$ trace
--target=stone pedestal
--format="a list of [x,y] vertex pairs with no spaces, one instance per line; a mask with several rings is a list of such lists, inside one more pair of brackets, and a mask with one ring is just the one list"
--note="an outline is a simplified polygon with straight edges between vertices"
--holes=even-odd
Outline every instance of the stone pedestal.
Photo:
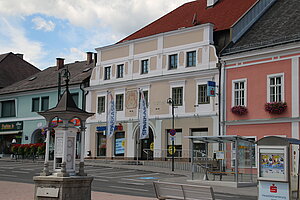
[[82,176],[61,177],[53,176],[34,176],[33,179],[35,183],[35,189],[34,200],[91,200],[91,184],[94,177]]

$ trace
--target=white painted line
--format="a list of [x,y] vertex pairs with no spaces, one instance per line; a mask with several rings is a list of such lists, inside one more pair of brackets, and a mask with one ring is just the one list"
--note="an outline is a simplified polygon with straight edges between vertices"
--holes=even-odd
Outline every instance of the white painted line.
[[139,185],[144,185],[146,184],[140,183],[136,183],[126,182],[118,181],[118,183],[126,184]]
[[13,173],[23,173],[28,174],[30,172],[24,171],[10,171]]
[[121,189],[130,190],[140,191],[144,191],[145,192],[150,190],[148,190],[134,188],[125,187],[113,186],[109,186],[109,187]]
[[101,169],[85,169],[85,171],[110,171],[114,169],[115,168],[105,168]]
[[144,182],[144,183],[148,181],[137,179],[123,178],[121,179],[123,180],[127,180],[137,182]]
[[0,174],[0,176],[9,177],[18,177],[15,175],[10,175],[4,174]]
[[109,180],[102,179],[96,178],[94,178],[94,181],[109,182]]

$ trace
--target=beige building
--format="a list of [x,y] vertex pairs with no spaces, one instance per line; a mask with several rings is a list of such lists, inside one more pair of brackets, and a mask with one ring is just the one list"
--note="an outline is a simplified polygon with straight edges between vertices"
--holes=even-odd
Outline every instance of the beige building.
[[[205,144],[193,144],[184,136],[195,135],[218,135],[218,106],[217,97],[207,97],[207,81],[218,81],[217,56],[213,42],[213,25],[209,23],[193,27],[181,29],[123,42],[118,44],[97,48],[98,60],[96,68],[93,70],[87,100],[87,109],[96,114],[87,121],[87,140],[86,150],[91,152],[92,157],[131,159],[164,159],[171,156],[168,150],[171,144],[171,139],[168,132],[172,127],[172,107],[167,102],[167,98],[172,98],[175,106],[174,113],[175,120],[174,127],[176,129],[175,144],[176,151],[174,156],[182,158],[190,158],[191,148],[205,152]],[[138,89],[142,89],[148,105],[149,125],[149,139],[139,140],[139,94]],[[114,135],[110,138],[106,136],[105,130],[107,114],[107,91],[111,91],[116,102],[117,118],[117,127]]]
[[[200,156],[208,151],[209,158],[213,156],[214,150],[218,150],[218,146],[210,146],[207,151],[204,143],[192,143],[185,137],[200,135],[218,136],[222,134],[222,115],[219,115],[218,109],[220,105],[218,101],[220,94],[215,97],[207,97],[207,81],[215,81],[220,91],[222,91],[222,85],[217,84],[222,76],[221,61],[217,56],[224,47],[229,46],[236,42],[267,9],[275,1],[258,0],[249,0],[245,1],[235,0],[198,0],[186,3],[113,45],[97,48],[98,61],[96,66],[93,70],[87,97],[87,111],[97,113],[87,121],[86,151],[90,151],[90,157],[129,159],[165,159],[171,156],[168,150],[172,142],[168,132],[172,127],[172,107],[167,102],[167,98],[172,98],[175,105],[174,113],[176,134],[174,141],[176,150],[175,156],[186,160],[191,157],[192,150],[198,150]],[[139,140],[139,88],[143,91],[148,103],[149,127],[149,139]],[[117,118],[117,126],[113,137],[107,137],[105,130],[107,114],[107,91],[111,92],[116,102]]]

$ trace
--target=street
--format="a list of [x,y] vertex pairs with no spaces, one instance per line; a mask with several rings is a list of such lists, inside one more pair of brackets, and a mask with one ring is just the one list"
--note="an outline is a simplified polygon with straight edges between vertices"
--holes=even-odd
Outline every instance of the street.
[[[141,170],[131,169],[122,169],[115,167],[91,166],[85,166],[85,170],[89,176],[93,176],[94,180],[92,184],[92,191],[103,192],[115,194],[130,195],[134,196],[149,197],[155,197],[155,194],[152,182],[159,180],[161,181],[174,179],[174,181],[180,179],[186,179],[186,177],[179,175],[157,172],[153,172]],[[42,162],[35,162],[9,161],[0,159],[0,181],[6,181],[35,184],[34,183],[31,177],[39,175],[43,167]],[[243,195],[222,193],[215,190],[216,199],[229,200],[236,199],[253,200],[257,197]]]

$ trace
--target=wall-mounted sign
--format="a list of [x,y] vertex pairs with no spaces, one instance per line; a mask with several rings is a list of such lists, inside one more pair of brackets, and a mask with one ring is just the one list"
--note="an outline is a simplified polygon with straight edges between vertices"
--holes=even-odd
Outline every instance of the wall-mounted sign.
[[225,152],[223,151],[218,151],[214,152],[216,153],[216,159],[220,160],[224,160],[225,158]]
[[115,154],[117,155],[126,153],[125,152],[125,138],[119,138],[115,140]]
[[259,195],[258,200],[288,200],[290,199],[289,190],[289,183],[279,182],[261,181],[259,181]]
[[22,121],[18,121],[16,122],[10,122],[0,123],[0,132],[9,131],[19,131],[23,130],[23,123]]
[[216,83],[213,81],[208,81],[207,84],[207,96],[215,97],[215,91]]

